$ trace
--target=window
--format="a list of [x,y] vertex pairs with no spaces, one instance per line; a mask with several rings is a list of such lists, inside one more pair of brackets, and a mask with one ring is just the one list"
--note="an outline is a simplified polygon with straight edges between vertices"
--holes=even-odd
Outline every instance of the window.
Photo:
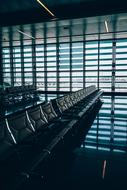
[[[43,39],[27,39],[18,37],[16,41],[5,43],[4,41],[2,44],[3,79],[7,86],[13,85],[15,86],[24,84],[27,85],[35,83],[38,89],[49,91],[75,91],[82,88],[86,86],[93,85],[100,88],[105,91],[112,92],[110,91],[123,92],[127,92],[127,39],[116,39],[115,42],[111,39],[109,39],[102,34],[98,36],[100,40],[98,40],[97,35],[83,34],[83,30],[74,32],[69,30],[62,32],[62,28],[59,24],[57,26],[55,25],[51,26],[54,28],[48,28],[50,24],[43,25],[43,29],[42,33]],[[115,59],[113,64],[113,54]],[[79,35],[75,34],[79,31]],[[73,21],[71,24],[73,25]],[[81,28],[83,29],[83,25]]]

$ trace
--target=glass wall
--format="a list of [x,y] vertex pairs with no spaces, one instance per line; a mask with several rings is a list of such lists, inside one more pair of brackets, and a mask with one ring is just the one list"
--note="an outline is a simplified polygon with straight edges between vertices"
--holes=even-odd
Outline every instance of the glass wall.
[[15,86],[20,85],[24,85],[35,84],[37,88],[43,91],[75,91],[89,85],[95,85],[96,87],[109,92],[113,91],[120,92],[127,92],[127,39],[104,39],[99,37],[97,38],[101,40],[85,40],[88,39],[85,35],[71,36],[71,31],[69,30],[66,37],[62,36],[59,36],[59,32],[54,33],[54,37],[49,37],[45,33],[43,39],[34,39],[30,40],[22,38],[16,43],[20,45],[13,46],[13,43],[9,47],[10,41],[7,46],[2,45],[2,53],[3,73],[4,83],[9,86],[10,85]]
[[11,85],[11,71],[10,56],[10,49],[8,48],[3,48],[2,54],[3,53],[2,57],[3,69],[3,81],[6,85],[7,86]]
[[108,151],[122,152],[126,152],[127,138],[127,96],[104,96],[103,99],[104,103],[101,108],[98,114],[95,119],[91,128],[86,136],[85,140],[81,146],[82,147],[93,149],[103,150]]
[[126,91],[127,93],[127,40],[125,39],[121,40],[117,40],[116,43],[116,65],[115,80],[115,88],[117,92],[122,91],[120,92],[124,92]]
[[99,54],[98,49],[98,41],[89,41],[85,43],[85,50],[84,48],[85,54],[85,63],[84,61],[85,67],[85,79],[86,85],[84,86],[95,85],[97,88],[98,76],[98,52]]

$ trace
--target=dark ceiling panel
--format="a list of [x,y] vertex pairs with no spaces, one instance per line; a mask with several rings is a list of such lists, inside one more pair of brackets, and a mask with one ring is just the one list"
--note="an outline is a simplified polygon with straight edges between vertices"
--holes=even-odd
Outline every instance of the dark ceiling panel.
[[[55,15],[58,19],[59,20],[66,19],[79,18],[95,16],[101,15],[105,15],[119,13],[127,12],[127,4],[125,0],[118,0],[120,1],[112,0],[62,0],[41,0]],[[0,24],[1,26],[5,26],[21,24],[37,23],[38,22],[50,21],[52,17],[38,4],[36,0],[2,0],[1,4],[0,5]]]
[[0,13],[6,13],[4,14],[8,13],[12,13],[15,12],[22,11],[26,10],[29,11],[38,7],[36,0],[2,0],[2,2],[0,2]]
[[[38,5],[37,1],[35,0],[1,0],[0,3],[0,13],[14,12],[19,11],[35,9],[41,5]],[[99,1],[97,0],[41,0],[41,2],[43,2],[46,6],[51,7],[65,5],[66,5],[68,6],[70,3],[71,5],[76,3],[77,4],[84,3],[82,2],[86,2]]]

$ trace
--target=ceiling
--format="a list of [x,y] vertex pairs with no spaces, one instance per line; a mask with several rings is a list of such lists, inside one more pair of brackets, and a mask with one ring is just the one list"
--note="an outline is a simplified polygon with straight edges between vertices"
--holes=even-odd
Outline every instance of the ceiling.
[[[120,1],[112,0],[41,0],[55,15],[59,20],[66,19],[79,18],[92,16],[103,15],[120,13],[124,13],[127,12],[127,5],[125,0],[118,0]],[[21,24],[27,24],[41,22],[48,21],[52,19],[52,16],[38,4],[36,0],[0,0],[0,24],[1,26],[5,26]]]

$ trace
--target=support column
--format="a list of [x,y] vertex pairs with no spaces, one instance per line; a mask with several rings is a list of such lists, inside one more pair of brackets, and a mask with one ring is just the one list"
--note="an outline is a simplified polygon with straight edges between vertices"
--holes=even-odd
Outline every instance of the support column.
[[10,65],[11,79],[11,86],[14,86],[14,72],[13,63],[14,65],[13,60],[13,31],[11,26],[9,29],[9,41],[10,55]]
[[[59,80],[60,82],[59,77],[59,44],[60,46],[59,41],[59,25],[57,21],[56,22],[56,73],[57,79],[56,83],[57,81],[56,86],[57,84],[56,89],[57,93],[60,89]],[[57,95],[58,97],[58,94]]]
[[100,73],[100,39],[101,27],[101,23],[100,25],[101,21],[99,18],[98,33],[99,31],[98,36],[98,69],[97,73],[98,71],[97,78],[97,86],[98,90],[99,88],[100,84],[99,86],[100,80],[99,81]]
[[[20,41],[21,55],[21,83],[24,87],[25,84],[24,73],[24,47],[23,40],[23,36],[24,35],[20,34]],[[20,26],[20,30],[24,32],[23,27],[24,26]]]
[[[44,89],[47,93],[47,88],[48,90],[47,85],[47,34],[46,36],[47,32],[46,23],[44,23]],[[45,101],[47,101],[47,96],[45,93]]]
[[85,63],[86,65],[86,38],[85,34],[86,30],[86,22],[84,19],[83,24],[83,88],[87,87],[86,86],[86,74],[85,69],[86,71],[85,65],[86,67]]
[[69,30],[69,34],[70,40],[69,38],[70,44],[70,90],[72,93],[72,21],[70,21]]
[[36,42],[35,44],[36,34],[35,27],[33,24],[31,27],[31,33],[33,38],[32,39],[32,66],[33,80],[33,84],[35,88],[37,87],[36,84]]
[[111,88],[112,92],[115,92],[115,76],[116,62],[116,41],[113,41],[113,48],[112,57],[113,55],[112,60],[112,87]]
[[2,55],[2,29],[0,26],[0,85],[2,88],[3,84],[3,68]]

